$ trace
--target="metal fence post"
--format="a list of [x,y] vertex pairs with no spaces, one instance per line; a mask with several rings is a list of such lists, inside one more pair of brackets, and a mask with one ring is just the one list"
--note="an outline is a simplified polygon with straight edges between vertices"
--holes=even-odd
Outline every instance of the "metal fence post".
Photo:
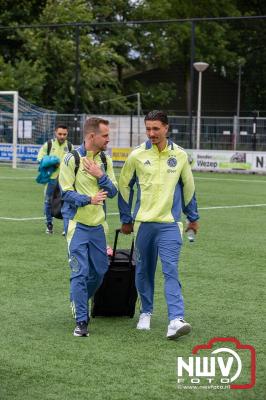
[[238,116],[234,116],[233,119],[233,150],[236,150],[237,148],[238,141],[239,129],[239,120]]
[[257,121],[258,111],[254,110],[253,113],[253,122],[252,139],[252,150],[255,151],[256,151],[256,142],[257,126]]

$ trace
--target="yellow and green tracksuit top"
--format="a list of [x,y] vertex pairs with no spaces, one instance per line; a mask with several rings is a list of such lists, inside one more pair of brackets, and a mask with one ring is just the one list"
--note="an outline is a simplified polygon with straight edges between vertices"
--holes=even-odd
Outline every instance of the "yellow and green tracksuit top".
[[[180,222],[182,210],[190,222],[195,221],[199,218],[195,193],[194,181],[191,169],[186,152],[169,139],[164,150],[160,152],[157,147],[149,140],[132,151],[125,163],[120,174],[119,185],[118,204],[122,223],[130,223],[134,221],[143,222],[152,222],[165,223]],[[133,197],[133,187],[136,183],[137,193],[135,207],[132,216],[131,212]]]
[[[61,163],[64,157],[69,151],[68,145],[68,141],[67,140],[62,144],[60,144],[56,138],[51,140],[51,145],[52,143],[51,149],[49,155],[58,157],[60,159]],[[46,157],[48,150],[48,142],[46,142],[40,149],[38,153],[37,159],[39,163],[45,155]],[[59,171],[60,167],[58,167],[51,175],[50,179],[57,179],[59,174]],[[72,151],[75,147],[71,144],[71,149]]]
[[[74,155],[68,152],[60,166],[59,182],[62,192],[62,198],[64,202],[64,206],[68,204],[70,208],[68,211],[68,218],[77,222],[90,226],[96,226],[105,223],[105,205],[91,205],[91,197],[94,197],[100,189],[108,192],[107,197],[112,198],[117,194],[117,184],[113,169],[112,161],[110,157],[106,155],[107,166],[106,173],[99,153],[94,156],[92,151],[85,152],[84,156],[80,155],[80,162],[78,170],[75,176],[75,167],[76,167]],[[95,178],[83,169],[83,160],[85,157],[95,161],[101,168],[104,174],[100,179]]]

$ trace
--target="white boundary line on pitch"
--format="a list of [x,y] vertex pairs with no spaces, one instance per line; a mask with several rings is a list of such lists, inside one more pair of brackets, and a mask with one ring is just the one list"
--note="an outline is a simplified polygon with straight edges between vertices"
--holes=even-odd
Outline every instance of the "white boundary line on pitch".
[[25,217],[20,218],[6,217],[0,217],[0,220],[18,221],[23,221],[40,220],[44,220],[44,217],[29,217],[27,218],[28,217],[23,218]]
[[[220,206],[202,207],[197,208],[200,210],[207,210],[226,209],[243,208],[262,207],[266,207],[266,204],[251,204],[247,205],[242,205],[224,206]],[[19,221],[23,221],[40,220],[44,220],[44,217],[33,217],[19,218],[5,217],[1,217],[0,215],[0,220]],[[118,211],[113,213],[107,213],[107,216],[114,216],[119,215]]]
[[[204,177],[194,176],[195,181],[196,180],[223,181],[235,182],[254,183],[266,183],[266,178],[264,181],[263,179],[259,180],[246,179],[222,178],[208,177]],[[24,176],[18,177],[4,176],[0,176],[0,180],[20,180],[33,179],[33,180],[37,177],[34,175],[32,176]]]
[[251,205],[243,205],[225,206],[220,206],[204,207],[200,207],[197,209],[201,210],[224,209],[242,208],[262,207],[265,207],[266,205],[266,204],[255,204]]
[[266,178],[264,181],[263,179],[261,180],[238,179],[228,178],[220,178],[206,177],[202,177],[194,176],[194,179],[197,180],[206,180],[223,181],[241,182],[256,183],[266,183]]
[[1,175],[0,180],[21,180],[32,179],[32,180],[36,178],[35,176],[29,177],[31,176],[12,177],[2,176]]

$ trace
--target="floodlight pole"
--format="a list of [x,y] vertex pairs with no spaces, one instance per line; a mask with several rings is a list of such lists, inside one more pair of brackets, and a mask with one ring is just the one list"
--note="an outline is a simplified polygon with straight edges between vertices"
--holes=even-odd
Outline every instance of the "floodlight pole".
[[[79,108],[79,99],[80,79],[80,48],[79,50],[80,44],[80,29],[78,24],[75,28],[75,42],[76,46],[75,67],[75,89],[74,110],[74,130],[75,142],[77,139],[78,116]],[[78,141],[79,143],[80,139],[80,137]]]
[[241,94],[241,86],[242,68],[245,64],[245,60],[242,58],[241,57],[238,61],[238,78],[237,97],[237,102],[236,117],[236,121],[234,135],[233,145],[233,149],[236,150],[238,139],[240,131],[240,114]]
[[193,138],[192,140],[193,132],[193,106],[194,100],[193,102],[194,95],[193,97],[194,91],[194,69],[193,67],[195,55],[195,22],[191,20],[191,39],[190,60],[190,82],[189,103],[189,148],[192,149],[193,147]]
[[135,93],[137,94],[137,108],[138,124],[138,146],[140,143],[140,94],[139,92]]
[[198,99],[197,118],[197,126],[196,145],[196,149],[199,150],[200,148],[200,137],[201,117],[201,101],[202,93],[201,95],[202,87],[202,72],[203,72],[208,68],[209,64],[202,62],[197,62],[193,64],[195,69],[199,72],[198,94]]
[[238,76],[238,80],[237,97],[237,116],[238,120],[240,116],[240,107],[241,91],[241,81],[242,69],[242,65],[243,64],[239,63]]
[[257,128],[257,117],[259,116],[259,112],[256,110],[255,110],[252,112],[253,116],[252,133],[252,150],[255,151],[256,151],[256,144],[257,138],[256,140]]

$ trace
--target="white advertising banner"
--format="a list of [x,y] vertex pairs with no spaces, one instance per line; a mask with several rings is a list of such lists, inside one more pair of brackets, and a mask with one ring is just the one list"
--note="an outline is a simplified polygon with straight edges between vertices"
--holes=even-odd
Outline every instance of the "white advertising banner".
[[266,152],[256,152],[234,151],[226,151],[204,150],[186,150],[188,154],[191,161],[192,169],[196,171],[209,171],[230,172],[255,172],[266,173]]
[[[229,172],[237,172],[262,173],[266,174],[266,152],[224,151],[216,150],[186,150],[187,153],[191,162],[192,168],[195,171],[206,171]],[[17,145],[17,154],[19,162],[37,162],[37,156],[40,146],[28,144],[26,145]],[[131,149],[129,148],[109,148],[108,153],[113,156],[113,161],[119,165],[123,164]],[[13,148],[12,144],[0,143],[0,161],[11,161],[12,159]]]

